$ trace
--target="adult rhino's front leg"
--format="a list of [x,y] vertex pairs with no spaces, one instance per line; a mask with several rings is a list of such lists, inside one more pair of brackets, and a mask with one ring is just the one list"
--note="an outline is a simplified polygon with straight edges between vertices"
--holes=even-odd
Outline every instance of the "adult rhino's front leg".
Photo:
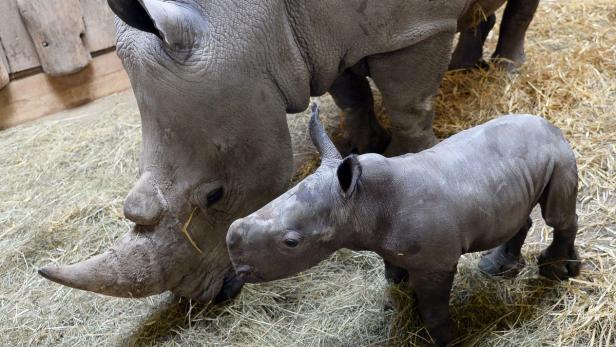
[[366,77],[358,75],[353,72],[349,69],[336,79],[329,91],[338,107],[342,110],[342,131],[344,143],[340,149],[343,155],[347,155],[351,153],[372,153],[370,152],[382,153],[389,142],[389,136],[379,123],[375,115],[373,101],[373,97],[371,89]]
[[409,47],[395,52],[373,56],[368,59],[371,76],[382,93],[383,101],[390,119],[391,141],[385,153],[388,156],[395,156],[411,152],[417,152],[433,146],[437,141],[432,128],[434,113],[434,99],[444,74],[448,68],[454,32],[442,32]]

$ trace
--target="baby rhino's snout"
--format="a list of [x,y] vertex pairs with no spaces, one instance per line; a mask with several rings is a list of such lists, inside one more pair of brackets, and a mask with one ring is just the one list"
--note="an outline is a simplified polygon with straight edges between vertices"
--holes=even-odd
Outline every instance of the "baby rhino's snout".
[[259,228],[255,226],[253,218],[248,217],[235,221],[230,227],[226,239],[228,249],[231,261],[237,274],[241,279],[247,283],[256,282],[260,282],[261,278],[255,266],[260,262],[259,256],[260,252],[256,252],[250,248],[258,249],[258,244],[255,244],[255,233],[259,232]]
[[232,223],[228,231],[226,239],[227,246],[230,252],[232,253],[240,248],[242,242],[242,238],[245,233],[245,229],[247,226],[244,219],[239,219]]

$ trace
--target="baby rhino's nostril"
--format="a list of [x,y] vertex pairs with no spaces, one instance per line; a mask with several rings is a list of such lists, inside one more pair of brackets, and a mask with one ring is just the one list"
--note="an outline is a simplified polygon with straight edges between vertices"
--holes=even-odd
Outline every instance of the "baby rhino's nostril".
[[239,221],[235,221],[231,226],[227,235],[227,244],[229,249],[237,248],[239,245],[241,241],[241,227],[240,229],[241,222]]
[[231,248],[237,248],[240,242],[240,235],[236,232],[230,232],[227,239],[227,243],[230,249]]

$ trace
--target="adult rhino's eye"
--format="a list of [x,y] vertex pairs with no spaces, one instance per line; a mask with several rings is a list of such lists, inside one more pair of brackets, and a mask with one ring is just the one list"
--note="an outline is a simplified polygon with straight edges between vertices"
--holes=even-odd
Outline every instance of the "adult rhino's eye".
[[217,181],[209,182],[202,184],[195,189],[193,193],[192,199],[193,203],[197,204],[200,208],[205,209],[210,207],[216,203],[221,200],[224,195],[224,191],[222,183]]
[[285,245],[288,247],[293,248],[298,246],[299,242],[298,240],[294,239],[293,239],[288,238],[284,240]]
[[224,193],[223,186],[218,188],[211,191],[207,194],[207,207],[211,206],[223,198]]

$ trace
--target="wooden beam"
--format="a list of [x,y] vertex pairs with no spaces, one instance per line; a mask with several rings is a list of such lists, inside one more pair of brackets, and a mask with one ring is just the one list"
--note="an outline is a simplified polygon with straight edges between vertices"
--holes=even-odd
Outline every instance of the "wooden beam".
[[86,33],[79,0],[18,0],[19,11],[24,21],[38,55],[43,71],[52,76],[62,76],[71,74],[81,70],[90,63],[91,57],[83,42],[82,37]]
[[16,0],[0,0],[0,39],[3,44],[9,66],[9,73],[14,73],[38,67],[40,65],[38,57],[29,35],[20,17]]
[[114,51],[94,58],[91,64],[79,73],[73,75],[53,78],[44,74],[39,74],[12,81],[9,85],[0,91],[0,130],[29,121],[69,108],[84,104],[93,100],[130,88],[130,83],[127,75],[122,66],[121,62]]
[[87,47],[90,52],[96,52],[115,46],[115,33],[114,16],[106,0],[80,0],[86,30],[85,32],[84,41]]
[[0,89],[1,89],[6,86],[9,82],[9,71],[8,67],[5,63],[5,54],[2,45],[1,40],[0,43]]

